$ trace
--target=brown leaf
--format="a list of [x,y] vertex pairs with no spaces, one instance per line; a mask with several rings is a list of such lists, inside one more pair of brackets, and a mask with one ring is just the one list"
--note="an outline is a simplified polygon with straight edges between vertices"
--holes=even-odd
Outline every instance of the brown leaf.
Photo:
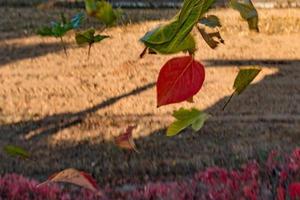
[[71,168],[69,168],[55,174],[54,174],[48,178],[48,180],[36,186],[39,187],[45,184],[47,184],[53,182],[69,183],[74,184],[79,186],[90,190],[97,193],[97,194],[102,196],[103,195],[99,189],[99,188],[96,182],[91,175],[82,171],[79,171],[75,169]]
[[207,33],[204,28],[197,27],[200,33],[207,44],[213,49],[215,49],[219,44],[220,43],[224,44],[224,41],[220,34],[220,32],[218,31],[210,33]]
[[114,139],[116,145],[120,147],[121,148],[131,150],[133,150],[137,152],[139,151],[136,148],[132,135],[133,130],[138,126],[129,126],[124,133],[120,135]]

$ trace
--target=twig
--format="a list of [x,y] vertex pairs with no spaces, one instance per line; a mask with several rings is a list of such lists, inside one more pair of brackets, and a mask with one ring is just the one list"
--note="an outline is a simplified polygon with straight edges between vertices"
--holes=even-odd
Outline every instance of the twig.
[[231,100],[235,93],[236,92],[233,92],[223,107],[222,111],[223,109],[223,112]]
[[90,55],[92,44],[89,44],[88,51],[88,61],[90,57]]
[[65,55],[67,56],[65,57],[68,57],[67,50],[64,42],[62,37],[60,37],[61,43],[64,50]]

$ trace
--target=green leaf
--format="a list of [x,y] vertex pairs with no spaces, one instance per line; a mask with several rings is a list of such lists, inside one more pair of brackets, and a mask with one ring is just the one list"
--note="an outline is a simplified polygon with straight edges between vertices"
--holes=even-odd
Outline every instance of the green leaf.
[[238,95],[242,93],[255,78],[260,72],[261,70],[261,68],[256,67],[253,67],[249,68],[242,68],[240,69],[238,74],[235,80],[234,84],[233,88],[234,86],[235,91]]
[[221,25],[220,21],[218,17],[214,15],[210,15],[206,17],[202,17],[199,21],[199,23],[200,23],[211,28],[220,27],[221,27]]
[[230,3],[231,7],[236,10],[240,12],[241,17],[246,20],[247,20],[248,24],[250,30],[254,30],[258,32],[259,32],[258,23],[258,13],[251,0],[231,0]]
[[65,17],[64,14],[61,14],[61,21],[53,22],[52,21],[50,26],[45,26],[39,29],[38,28],[37,34],[43,36],[47,36],[60,37],[64,36],[67,32],[71,30],[79,27],[82,22],[84,18],[84,16],[82,13],[78,13],[80,14],[76,14],[69,22]]
[[76,38],[76,43],[79,45],[89,44],[90,45],[94,43],[102,41],[104,39],[110,37],[106,35],[95,35],[95,29],[92,28],[80,33],[76,33],[75,40]]
[[43,36],[53,36],[53,33],[51,28],[49,27],[43,27],[37,30],[37,34]]
[[199,131],[203,126],[205,122],[209,117],[209,115],[198,110],[194,108],[190,109],[192,110],[189,110],[182,108],[177,111],[174,111],[173,115],[176,119],[176,121],[171,124],[167,130],[167,136],[174,136],[176,135],[183,130],[188,127],[191,126],[194,131]]
[[18,157],[25,159],[28,159],[30,156],[29,152],[28,152],[22,148],[17,146],[11,145],[6,145],[3,150],[4,150],[5,153],[11,156]]
[[203,14],[207,11],[214,2],[214,0],[202,1],[204,0],[185,0],[181,12],[175,16],[173,20],[169,23],[165,25],[159,27],[145,34],[145,36],[141,38],[141,41],[148,47],[152,49],[158,53],[167,54],[178,53],[176,52],[184,51],[195,52],[195,41],[190,33],[195,25]]
[[223,107],[223,111],[229,103],[234,95],[235,94],[236,94],[240,95],[250,84],[260,72],[261,70],[261,68],[256,67],[252,67],[250,68],[241,68],[234,82],[234,86],[233,87],[235,90],[226,102]]
[[211,33],[207,33],[204,28],[197,27],[201,35],[207,44],[213,49],[215,49],[220,43],[224,44],[224,41],[219,32],[220,31],[213,32]]
[[107,26],[111,26],[116,24],[117,20],[122,16],[122,11],[119,9],[113,9],[112,5],[108,2],[104,0],[99,1],[95,0],[85,0],[85,7],[88,15],[95,17]]

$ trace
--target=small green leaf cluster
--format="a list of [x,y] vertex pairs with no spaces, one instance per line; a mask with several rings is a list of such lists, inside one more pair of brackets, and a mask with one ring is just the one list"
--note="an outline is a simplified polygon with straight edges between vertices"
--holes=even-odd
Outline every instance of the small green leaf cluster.
[[64,15],[65,14],[61,14],[61,20],[59,21],[53,21],[50,26],[45,26],[39,29],[38,28],[37,34],[43,36],[49,36],[60,37],[64,36],[67,32],[73,29],[79,28],[79,27],[84,19],[84,14],[82,13],[78,13],[80,14],[76,14],[72,19],[68,21]]
[[75,40],[76,38],[76,43],[79,45],[86,45],[84,44],[93,45],[91,44],[96,43],[102,41],[104,39],[110,37],[106,35],[98,35],[100,34],[95,35],[95,29],[93,28],[91,28],[85,31],[76,33]]
[[[83,14],[79,13],[69,20],[61,13],[61,21],[55,21],[51,22],[50,26],[43,26],[37,30],[37,34],[41,36],[49,36],[59,38],[61,39],[61,43],[63,47],[65,53],[67,56],[67,51],[62,37],[70,30],[79,28],[85,18]],[[105,27],[115,25],[117,21],[122,15],[122,11],[119,9],[113,9],[111,4],[104,0],[98,1],[100,0],[85,0],[85,5],[87,14],[95,17],[107,26]],[[77,44],[82,45],[86,44],[89,45],[88,53],[88,57],[90,56],[90,52],[91,46],[95,43],[99,42],[109,37],[110,36],[104,35],[98,35],[100,34],[95,35],[95,28],[90,28],[84,31],[76,33],[75,38]]]

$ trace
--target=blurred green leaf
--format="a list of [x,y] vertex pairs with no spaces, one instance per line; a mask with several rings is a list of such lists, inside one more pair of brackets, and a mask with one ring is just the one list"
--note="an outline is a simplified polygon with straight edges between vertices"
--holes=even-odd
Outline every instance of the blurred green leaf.
[[215,49],[220,43],[224,44],[224,41],[221,36],[219,32],[220,31],[216,31],[211,33],[207,33],[204,28],[197,27],[201,35],[207,44],[213,49]]
[[80,33],[76,33],[75,40],[76,38],[76,43],[79,45],[89,44],[90,45],[94,43],[102,41],[104,39],[110,37],[106,35],[95,35],[95,29],[92,28]]
[[220,21],[218,17],[214,15],[208,15],[207,17],[203,17],[199,20],[199,24],[200,23],[211,28],[220,27],[221,27],[221,25]]
[[63,13],[61,16],[61,21],[55,22],[51,22],[51,25],[49,26],[45,26],[39,29],[38,28],[37,34],[42,36],[46,36],[61,37],[65,35],[70,30],[78,28],[82,22],[84,18],[84,16],[82,13],[78,13],[80,14],[76,14],[69,22],[65,17]]
[[107,26],[111,26],[116,24],[117,20],[122,16],[122,12],[121,9],[113,9],[112,5],[108,2],[104,0],[85,0],[85,6],[87,14],[96,18]]
[[188,127],[191,126],[194,131],[199,131],[203,126],[205,122],[209,117],[209,115],[198,110],[194,108],[190,109],[192,110],[188,110],[186,109],[182,108],[177,111],[174,111],[173,116],[174,117],[176,118],[176,121],[171,124],[167,130],[167,136],[174,136],[176,135],[183,130]]
[[234,84],[233,88],[234,86],[235,91],[238,95],[242,93],[250,84],[260,72],[261,70],[261,68],[256,67],[253,67],[249,68],[242,68],[240,69],[238,74],[235,80]]
[[179,14],[176,15],[171,22],[165,25],[160,26],[149,32],[144,35],[141,40],[144,44],[158,53],[165,54],[169,54],[176,53],[182,51],[187,51],[191,53],[195,52],[195,41],[193,37],[190,33],[195,25],[203,14],[207,11],[214,2],[214,0],[203,1],[201,0],[185,0],[182,8]]
[[239,11],[240,14],[243,19],[247,20],[248,24],[250,30],[254,30],[258,32],[259,32],[258,23],[258,13],[251,0],[231,0],[230,3],[231,7],[236,10]]
[[28,152],[22,148],[17,146],[11,145],[7,145],[3,147],[5,148],[3,149],[5,153],[11,156],[15,157],[19,157],[24,159],[28,159],[30,156],[29,152]]

